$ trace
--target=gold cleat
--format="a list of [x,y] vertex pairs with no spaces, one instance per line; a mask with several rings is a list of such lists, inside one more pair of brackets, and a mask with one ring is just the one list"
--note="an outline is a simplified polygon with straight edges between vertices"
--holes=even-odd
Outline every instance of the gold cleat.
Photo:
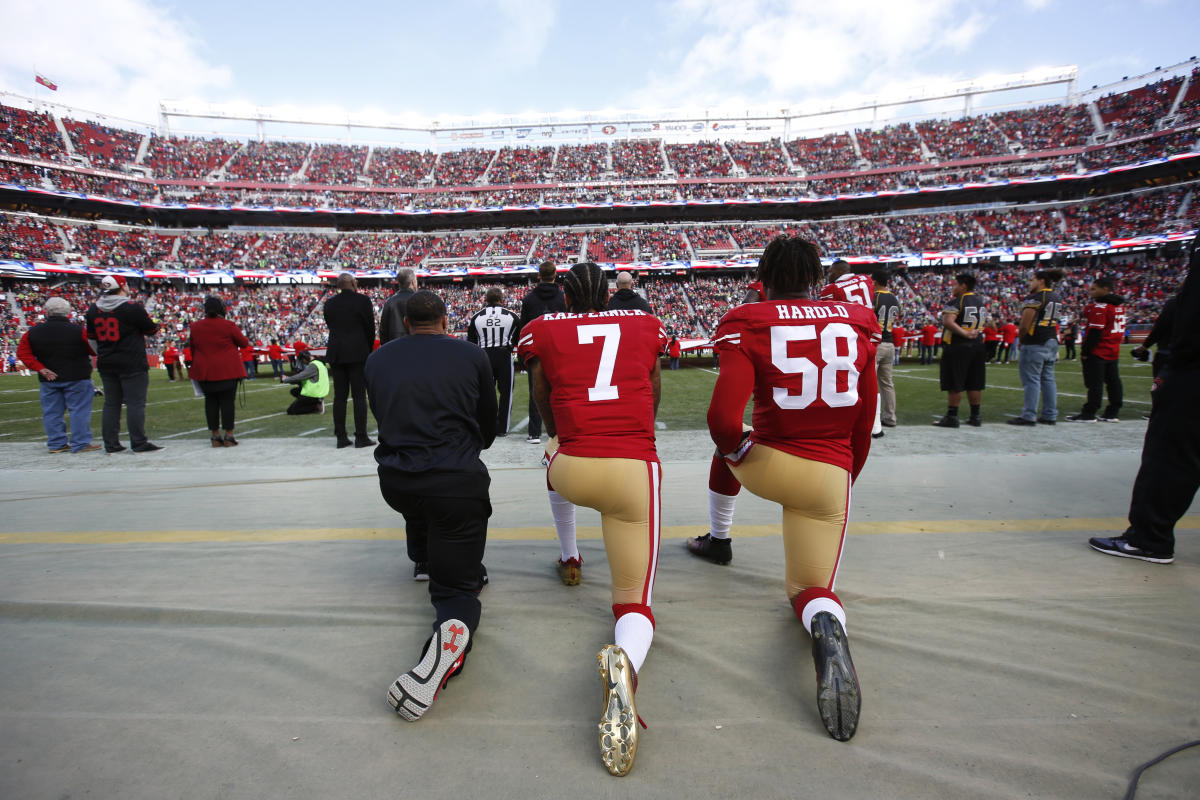
[[603,680],[605,694],[603,716],[598,726],[601,760],[612,775],[620,777],[629,773],[633,766],[638,746],[638,716],[634,700],[634,672],[628,657],[622,649],[614,645],[607,645],[598,653],[599,669]]
[[556,564],[557,573],[562,583],[567,586],[575,586],[580,584],[581,580],[581,557],[577,557],[569,559],[565,562],[559,559]]

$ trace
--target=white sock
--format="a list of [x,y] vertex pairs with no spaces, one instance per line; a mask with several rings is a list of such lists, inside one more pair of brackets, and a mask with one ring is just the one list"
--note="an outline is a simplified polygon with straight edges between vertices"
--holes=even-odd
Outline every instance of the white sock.
[[576,506],[553,490],[548,490],[549,502],[560,544],[561,554],[561,560],[565,562],[570,559],[579,557],[576,533]]
[[654,631],[653,625],[647,617],[639,613],[627,613],[620,617],[615,624],[614,643],[626,652],[635,671],[639,673],[646,658],[653,639]]
[[880,433],[883,430],[881,422],[881,397],[877,396],[875,415],[872,431],[872,435]]
[[718,493],[710,489],[708,492],[709,500],[710,535],[715,539],[728,539],[734,513],[737,495],[730,496]]

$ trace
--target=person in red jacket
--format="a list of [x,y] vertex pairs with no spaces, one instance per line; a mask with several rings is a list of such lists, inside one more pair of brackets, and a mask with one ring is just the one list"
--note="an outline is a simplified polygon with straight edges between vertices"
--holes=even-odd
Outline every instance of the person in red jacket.
[[219,297],[209,296],[204,303],[205,318],[192,323],[189,343],[193,356],[191,377],[198,382],[205,397],[205,413],[213,447],[232,447],[238,444],[234,434],[235,399],[238,383],[247,376],[240,353],[251,346],[249,341],[235,323],[225,319],[225,306]]
[[1015,355],[1012,351],[1012,347],[1018,336],[1019,330],[1017,325],[1010,321],[999,327],[999,333],[1001,338],[1001,342],[999,352],[1000,360],[1004,363],[1008,363],[1011,355]]
[[272,369],[272,376],[281,382],[284,375],[283,366],[283,353],[282,348],[279,344],[278,339],[271,339],[270,344],[267,348],[267,353]]
[[[1065,417],[1070,422],[1100,422],[1117,423],[1123,402],[1123,388],[1118,369],[1120,349],[1125,334],[1126,316],[1123,297],[1113,293],[1113,281],[1106,277],[1097,277],[1088,290],[1093,301],[1085,307],[1081,320],[1086,327],[1081,350],[1081,361],[1087,394],[1087,398],[1080,413]],[[1097,417],[1103,393],[1106,389],[1108,402],[1102,414]]]
[[931,364],[936,355],[937,346],[939,339],[939,328],[930,321],[920,329],[919,353],[920,363],[923,365]]
[[297,338],[293,344],[293,351],[292,355],[293,363],[293,370],[300,369],[303,365],[298,364],[300,354],[310,350],[309,346],[301,339]]
[[[862,697],[845,636],[846,613],[834,588],[842,553],[852,484],[864,466],[869,451],[877,398],[875,355],[882,329],[871,307],[848,302],[822,302],[813,299],[823,277],[817,246],[799,237],[778,236],[769,243],[759,263],[758,274],[765,288],[765,301],[733,308],[721,320],[712,341],[720,356],[720,370],[706,418],[710,434],[736,480],[761,497],[781,505],[787,599],[809,635],[818,679],[818,710],[829,735],[843,742],[855,735]],[[743,428],[744,410],[753,395],[752,430]]]
[[244,377],[248,379],[254,379],[256,376],[256,367],[257,365],[255,351],[247,339],[247,345],[240,348],[240,358],[244,368]]
[[987,363],[992,363],[996,360],[998,348],[1001,339],[1001,335],[993,324],[989,322],[982,328],[982,337],[985,348],[985,355]]
[[176,372],[182,378],[182,370],[180,366],[181,353],[174,343],[170,343],[164,350],[162,354],[163,362],[166,368],[170,382],[175,382],[177,379]]
[[670,370],[679,370],[679,361],[682,351],[681,346],[677,337],[672,336],[668,346],[668,355],[670,359]]
[[892,327],[892,334],[894,349],[894,364],[898,365],[903,350],[906,344],[906,339],[909,333],[904,329],[898,325]]

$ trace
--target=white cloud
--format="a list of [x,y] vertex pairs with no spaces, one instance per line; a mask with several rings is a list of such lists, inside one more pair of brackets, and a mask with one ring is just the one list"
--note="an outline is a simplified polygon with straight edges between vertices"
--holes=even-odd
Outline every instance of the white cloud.
[[967,51],[987,28],[988,21],[963,0],[842,0],[832,3],[789,2],[785,0],[745,0],[733,3],[720,0],[676,0],[674,14],[685,34],[698,28],[700,33],[675,69],[655,80],[640,93],[640,105],[716,104],[727,108],[734,97],[754,103],[789,102],[794,107],[802,98],[816,96],[828,98],[862,87],[927,82],[931,76],[920,74],[917,57],[946,52],[953,54]]
[[75,107],[145,122],[155,122],[160,99],[212,99],[213,90],[226,90],[233,80],[230,69],[210,62],[202,53],[202,44],[164,10],[145,0],[65,0],[54,5],[53,20],[47,19],[47,6],[36,3],[0,2],[0,29],[8,32],[0,52],[0,88],[20,94],[32,95],[36,87],[33,82],[35,69],[59,83],[58,93],[41,92],[44,98]]
[[555,0],[495,0],[496,9],[499,13],[501,28],[495,33],[494,49],[499,53],[503,54],[510,67],[524,67],[535,63],[549,42],[549,34],[557,19]]

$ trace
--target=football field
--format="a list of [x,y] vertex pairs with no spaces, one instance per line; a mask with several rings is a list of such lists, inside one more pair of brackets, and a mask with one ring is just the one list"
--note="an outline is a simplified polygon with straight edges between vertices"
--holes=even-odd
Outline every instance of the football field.
[[[268,370],[260,371],[260,378],[243,382],[236,412],[236,425],[239,435],[261,438],[320,437],[333,435],[330,401],[325,416],[288,417],[284,412],[291,401],[290,387],[271,380]],[[190,382],[169,382],[164,370],[151,370],[146,429],[152,441],[163,444],[175,439],[207,439],[202,398],[197,397]],[[661,430],[704,430],[706,414],[717,370],[709,366],[689,366],[686,358],[680,371],[662,370],[662,398],[657,421]],[[899,424],[924,425],[945,412],[945,395],[939,389],[937,364],[921,366],[915,358],[906,358],[894,369]],[[0,437],[9,442],[44,440],[36,377],[0,376]],[[1019,413],[1022,396],[1017,364],[989,364],[983,406],[984,423],[1003,423],[1006,418]],[[1150,367],[1125,355],[1120,366],[1125,392],[1124,418],[1134,419],[1149,410]],[[1058,362],[1059,417],[1079,411],[1085,393],[1078,360]],[[521,432],[527,423],[528,396],[526,375],[518,373],[515,380],[511,432]],[[99,434],[99,411],[103,401],[98,397],[94,402],[93,433]],[[99,386],[99,375],[92,375]]]

